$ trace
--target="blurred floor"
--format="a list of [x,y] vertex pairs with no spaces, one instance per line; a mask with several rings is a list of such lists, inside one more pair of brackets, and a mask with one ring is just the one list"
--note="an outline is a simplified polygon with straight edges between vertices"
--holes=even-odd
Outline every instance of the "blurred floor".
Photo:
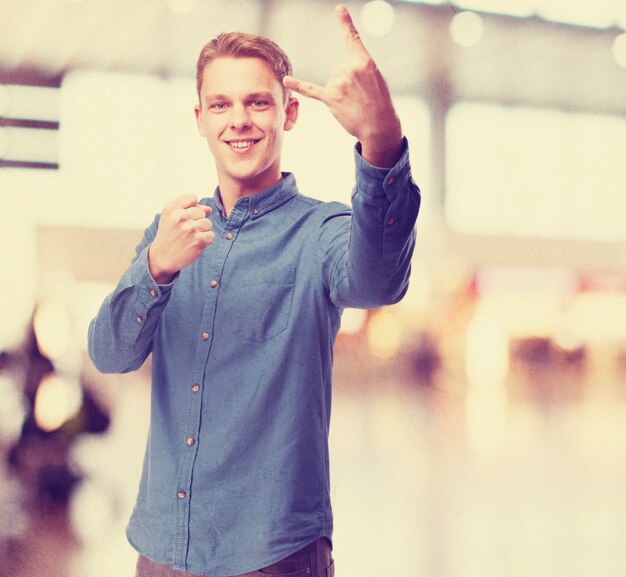
[[39,577],[66,576],[70,574],[68,570],[73,558],[82,554],[71,527],[67,516],[62,509],[54,508],[48,508],[44,510],[32,510],[29,517],[29,530],[25,542],[15,542],[5,545],[4,550],[0,549],[4,558],[0,563],[0,575],[8,577]]
[[513,383],[506,389],[455,392],[454,382],[447,382],[446,392],[412,389],[407,379],[368,380],[363,387],[342,388],[334,407],[334,483],[337,523],[336,539],[338,567],[345,567],[345,575],[380,575],[446,577],[567,576],[626,575],[626,550],[623,546],[626,524],[626,422],[626,388],[615,372],[603,375],[598,369],[563,381],[568,371],[542,370],[542,381],[526,380],[524,388]]
[[[383,363],[361,358],[352,351],[338,351],[331,440],[331,481],[335,515],[335,557],[339,577],[475,577],[577,577],[626,575],[626,422],[626,388],[622,367],[598,353],[584,369],[533,366],[531,371],[516,370],[505,386],[468,389],[462,376],[448,370],[433,387],[418,386],[407,359]],[[73,452],[86,477],[74,495],[67,515],[31,511],[24,538],[2,551],[2,577],[132,577],[135,555],[125,541],[123,531],[134,498],[145,437],[148,396],[145,374],[105,378],[115,399],[112,426],[107,436],[87,436]]]

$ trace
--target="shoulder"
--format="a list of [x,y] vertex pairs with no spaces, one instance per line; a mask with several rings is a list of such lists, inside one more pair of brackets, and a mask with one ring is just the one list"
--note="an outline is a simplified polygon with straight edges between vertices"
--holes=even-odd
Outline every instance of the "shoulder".
[[299,210],[310,213],[312,216],[317,217],[323,220],[329,217],[343,215],[349,216],[352,211],[351,207],[339,202],[333,201],[324,201],[298,193],[293,199],[294,203]]

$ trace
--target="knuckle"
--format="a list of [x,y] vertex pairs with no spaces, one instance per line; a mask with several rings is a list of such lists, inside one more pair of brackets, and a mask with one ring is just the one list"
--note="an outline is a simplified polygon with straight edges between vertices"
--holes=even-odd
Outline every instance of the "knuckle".
[[193,238],[195,242],[202,241],[206,238],[210,231],[204,224],[199,224],[193,228],[192,232]]
[[377,70],[377,66],[375,62],[371,57],[367,57],[364,61],[362,65],[362,70],[368,73],[376,73],[378,69]]
[[174,201],[171,201],[164,205],[162,212],[165,215],[171,214],[175,211],[177,207]]
[[361,39],[359,32],[353,27],[351,27],[348,31],[347,36],[348,34],[348,39],[354,42],[359,42]]
[[352,69],[352,73],[357,76],[364,75],[369,75],[374,74],[378,71],[375,61],[370,57],[365,57],[356,64]]
[[203,241],[202,236],[196,233],[190,241],[190,243],[191,247],[195,250],[204,248],[204,244]]
[[181,224],[187,223],[189,219],[189,215],[187,211],[183,210],[177,210],[173,215],[176,223]]
[[172,211],[180,208],[190,202],[193,202],[194,194],[188,193],[177,197],[173,199],[165,205],[164,210]]
[[346,95],[349,91],[354,81],[352,72],[348,74],[348,75],[336,83],[335,89],[337,93],[340,98]]
[[192,220],[198,220],[203,217],[204,217],[204,211],[198,207],[192,207],[187,210],[188,218]]
[[179,204],[196,203],[197,203],[197,196],[192,193],[187,193],[183,195],[182,195],[177,199]]
[[197,242],[198,246],[204,248],[212,243],[215,237],[206,233],[202,234],[198,239]]

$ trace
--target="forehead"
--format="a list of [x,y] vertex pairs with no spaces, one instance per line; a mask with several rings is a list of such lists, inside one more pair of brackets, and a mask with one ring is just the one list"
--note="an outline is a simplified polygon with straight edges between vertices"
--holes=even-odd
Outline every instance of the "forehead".
[[239,58],[229,57],[219,57],[207,63],[203,71],[202,93],[233,95],[262,91],[281,92],[282,86],[274,75],[273,71],[270,66],[265,60],[255,57],[243,57]]

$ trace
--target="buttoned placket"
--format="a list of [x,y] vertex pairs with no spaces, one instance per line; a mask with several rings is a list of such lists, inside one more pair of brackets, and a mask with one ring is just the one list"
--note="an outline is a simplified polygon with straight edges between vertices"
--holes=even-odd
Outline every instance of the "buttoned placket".
[[200,425],[201,421],[203,399],[206,386],[204,375],[204,369],[207,363],[213,341],[212,335],[222,272],[240,229],[249,214],[249,200],[246,198],[238,200],[227,221],[219,210],[213,220],[217,238],[209,249],[206,267],[203,272],[209,280],[198,330],[198,339],[192,372],[192,379],[187,388],[188,404],[188,427],[180,441],[185,447],[179,468],[178,483],[175,496],[176,507],[175,536],[173,550],[173,566],[187,571],[187,556],[189,536],[190,510],[190,502],[193,497],[192,476],[199,445],[203,442],[210,442],[210,439],[203,439]]

